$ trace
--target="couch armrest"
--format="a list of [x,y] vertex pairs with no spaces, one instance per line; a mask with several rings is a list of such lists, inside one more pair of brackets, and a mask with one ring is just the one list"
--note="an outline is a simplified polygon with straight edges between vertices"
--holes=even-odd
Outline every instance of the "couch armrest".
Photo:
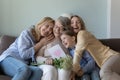
[[16,37],[11,36],[7,35],[3,35],[2,37],[1,35],[0,44],[0,54],[9,47],[11,43],[13,43],[16,38]]

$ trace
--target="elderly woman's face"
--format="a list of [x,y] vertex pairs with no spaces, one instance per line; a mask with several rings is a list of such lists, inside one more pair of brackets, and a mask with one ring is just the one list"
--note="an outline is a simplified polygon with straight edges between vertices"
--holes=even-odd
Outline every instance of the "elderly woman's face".
[[45,23],[42,25],[40,25],[40,28],[41,36],[46,36],[44,37],[49,36],[52,32],[53,34],[53,30],[54,24],[50,22],[49,23]]
[[53,28],[54,35],[59,37],[62,31],[63,27],[63,25],[60,25],[62,24],[58,21],[56,21],[55,23],[54,30]]

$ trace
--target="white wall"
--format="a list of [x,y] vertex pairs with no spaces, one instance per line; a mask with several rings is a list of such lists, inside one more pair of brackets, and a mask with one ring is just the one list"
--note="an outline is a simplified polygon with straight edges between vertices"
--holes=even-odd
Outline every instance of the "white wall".
[[112,38],[120,38],[120,0],[111,0],[111,7],[110,20],[110,32],[109,35],[110,33],[109,37]]
[[88,30],[92,32],[97,38],[106,38],[107,36],[107,0],[0,0],[0,34],[4,35],[5,34],[9,35],[18,36],[23,29],[27,28],[31,25],[35,24],[37,22],[42,18],[45,16],[49,16],[55,19],[60,15],[64,13],[70,13],[77,14],[81,16],[85,22]]

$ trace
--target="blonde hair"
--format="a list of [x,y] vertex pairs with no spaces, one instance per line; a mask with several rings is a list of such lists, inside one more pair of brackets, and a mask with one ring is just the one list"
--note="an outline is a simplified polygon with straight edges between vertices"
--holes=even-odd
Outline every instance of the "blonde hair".
[[50,17],[44,17],[41,21],[36,24],[34,29],[32,29],[32,33],[35,38],[36,41],[38,42],[39,41],[41,37],[41,33],[40,33],[39,29],[41,26],[39,25],[42,25],[46,23],[53,23],[54,24],[55,23],[54,19],[53,19]]

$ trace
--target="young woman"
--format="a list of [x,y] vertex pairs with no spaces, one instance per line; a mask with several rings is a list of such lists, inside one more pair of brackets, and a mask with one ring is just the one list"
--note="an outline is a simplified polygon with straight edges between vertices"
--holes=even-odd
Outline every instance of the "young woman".
[[[77,37],[78,32],[82,30],[86,30],[86,28],[85,24],[83,20],[80,16],[76,15],[72,15],[71,18],[71,26],[73,29]],[[94,79],[92,80],[100,79],[99,76],[95,76],[93,75],[90,76]],[[99,69],[97,65],[96,64],[96,68],[98,68],[97,73],[97,75],[99,74]],[[96,74],[96,71],[95,73],[93,72],[92,74]],[[79,78],[79,77],[78,76],[78,78]],[[98,77],[98,78],[97,79],[97,77]]]
[[0,65],[1,71],[2,69],[4,73],[14,78],[11,79],[14,80],[41,80],[42,74],[42,70],[37,67],[33,66],[26,65],[29,63],[30,59],[32,59],[32,61],[35,61],[35,58],[34,57],[36,53],[42,46],[46,44],[45,42],[49,42],[49,39],[50,41],[52,37],[46,38],[48,39],[40,40],[45,36],[49,36],[52,32],[52,30],[54,26],[54,21],[53,19],[49,17],[46,17],[42,19],[37,25],[33,26],[30,28],[23,31],[20,35],[15,41],[16,42],[13,42],[7,50],[3,52],[3,53],[0,57]]
[[72,15],[74,16],[71,16],[71,26],[76,34],[81,30],[86,30],[85,24],[83,20],[80,16],[76,15]]
[[38,53],[37,52],[37,56],[36,58],[38,59],[36,59],[38,63],[42,63],[45,62],[45,64],[39,65],[39,69],[40,67],[43,71],[43,75],[42,80],[69,80],[70,72],[70,70],[66,70],[60,69],[55,68],[55,66],[53,66],[53,59],[51,55],[48,51],[48,49],[54,46],[59,44],[60,46],[67,55],[68,53],[67,49],[63,46],[60,40],[60,35],[63,30],[64,26],[69,25],[70,25],[70,19],[69,19],[65,17],[61,17],[61,16],[55,21],[55,25],[53,29],[53,33],[55,37],[53,40],[46,45],[41,48],[40,49]]
[[100,76],[101,80],[119,80],[120,78],[120,68],[119,70],[120,65],[119,60],[120,62],[120,57],[119,53],[115,51],[110,49],[109,47],[104,45],[97,39],[96,38],[96,37],[86,30],[80,30],[77,35],[77,42],[74,56],[73,61],[73,68],[74,72],[79,73],[80,73],[81,69],[81,65],[80,67],[79,62],[80,61],[83,54],[83,51],[86,50],[87,50],[94,59],[99,67],[100,67]]

